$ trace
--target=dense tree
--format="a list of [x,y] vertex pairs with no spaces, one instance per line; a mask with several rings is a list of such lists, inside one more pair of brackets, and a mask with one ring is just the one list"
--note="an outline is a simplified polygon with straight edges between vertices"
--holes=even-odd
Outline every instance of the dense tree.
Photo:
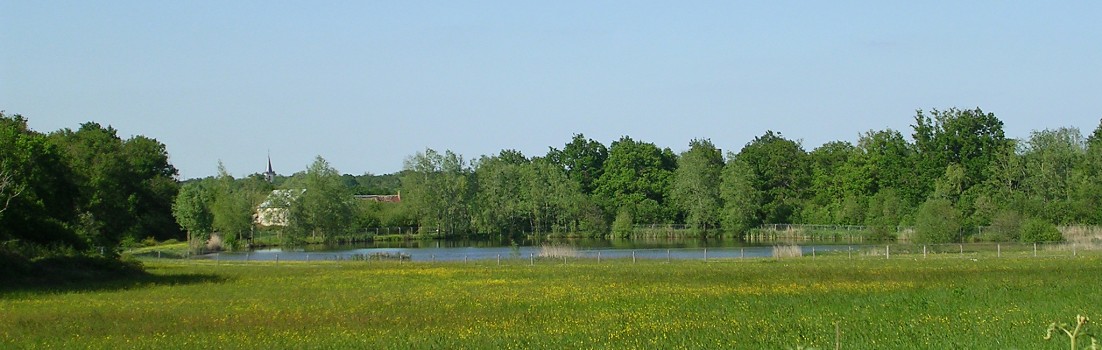
[[472,217],[475,229],[481,232],[494,233],[514,233],[521,232],[530,227],[527,218],[528,212],[525,208],[525,203],[520,195],[525,187],[525,181],[522,168],[530,162],[516,151],[503,151],[497,156],[483,156],[478,162],[474,171],[477,187],[473,209]]
[[471,170],[464,164],[462,157],[450,151],[441,154],[431,149],[427,149],[423,152],[419,152],[405,161],[402,181],[404,192],[403,201],[407,201],[410,208],[420,220],[420,225],[424,228],[438,229],[447,234],[459,234],[468,232],[470,227],[469,207],[474,192],[470,183]]
[[548,160],[566,170],[568,176],[579,184],[584,194],[591,194],[597,189],[597,181],[602,175],[604,171],[604,164],[610,155],[608,149],[601,143],[587,138],[582,134],[575,134],[571,142],[566,144],[562,150],[551,148],[547,155]]
[[737,158],[751,169],[757,181],[754,186],[762,195],[758,219],[763,223],[788,223],[797,222],[796,214],[800,211],[810,180],[810,172],[807,154],[799,143],[785,138],[779,133],[768,131],[764,135],[757,137],[740,151]]
[[691,141],[689,150],[682,153],[678,160],[671,193],[672,198],[684,212],[686,224],[694,230],[705,231],[718,225],[720,217],[719,213],[721,208],[720,187],[721,175],[724,164],[723,156],[720,150],[708,139],[696,139]]
[[627,209],[636,222],[651,223],[666,223],[672,221],[675,211],[667,204],[673,172],[676,167],[676,155],[669,149],[661,149],[651,143],[636,141],[626,136],[611,144],[603,173],[596,183],[597,187],[594,193],[604,204],[607,213],[616,213]]
[[118,137],[116,129],[89,122],[84,124],[76,131],[64,129],[50,135],[50,141],[62,150],[66,161],[72,169],[73,182],[78,184],[78,201],[77,210],[81,218],[77,224],[78,232],[94,245],[114,247],[124,240],[137,240],[145,237],[168,238],[181,238],[178,226],[173,224],[171,206],[177,191],[176,177],[177,171],[168,161],[168,155],[164,145],[153,139],[137,136],[125,141]]
[[29,129],[25,118],[20,115],[6,115],[0,111],[0,198],[0,241],[13,241],[24,244],[38,246],[71,247],[79,250],[86,248],[88,242],[77,236],[71,228],[76,219],[76,184],[72,182],[71,170],[56,146],[48,142],[46,136]]
[[928,117],[921,109],[916,112],[913,137],[916,149],[916,170],[919,177],[919,193],[924,195],[933,190],[935,180],[943,175],[950,164],[959,164],[963,170],[962,192],[986,180],[988,167],[1003,150],[1011,145],[1004,135],[1002,122],[992,113],[985,113],[981,109],[963,110],[953,108],[945,111],[933,110]]
[[732,153],[728,153],[728,160],[721,175],[721,184],[720,193],[723,205],[720,217],[724,230],[741,235],[750,229],[761,224],[760,218],[758,214],[761,204],[762,193],[755,186],[759,181],[751,168],[740,160]]

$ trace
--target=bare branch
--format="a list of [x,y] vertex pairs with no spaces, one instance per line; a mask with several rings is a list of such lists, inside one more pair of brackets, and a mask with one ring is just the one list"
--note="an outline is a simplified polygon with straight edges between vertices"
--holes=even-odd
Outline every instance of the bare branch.
[[9,175],[6,171],[0,170],[0,200],[3,200],[4,204],[0,209],[0,214],[7,210],[12,200],[22,194],[25,188],[17,184],[10,173]]

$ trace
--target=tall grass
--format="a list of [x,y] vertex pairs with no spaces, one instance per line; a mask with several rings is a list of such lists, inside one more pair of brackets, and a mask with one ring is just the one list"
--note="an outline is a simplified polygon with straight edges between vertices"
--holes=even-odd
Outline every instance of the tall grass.
[[801,247],[797,245],[778,245],[772,247],[772,256],[775,258],[791,258],[802,257],[803,255]]
[[579,256],[579,252],[575,247],[563,244],[542,244],[538,256],[542,258],[574,258]]

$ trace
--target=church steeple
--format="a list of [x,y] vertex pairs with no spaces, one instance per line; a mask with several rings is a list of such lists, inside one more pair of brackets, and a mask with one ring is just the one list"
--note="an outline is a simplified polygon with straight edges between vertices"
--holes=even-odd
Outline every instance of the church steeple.
[[268,158],[268,162],[267,171],[263,174],[266,181],[270,183],[274,182],[275,173],[272,166],[270,155],[270,153],[269,152]]

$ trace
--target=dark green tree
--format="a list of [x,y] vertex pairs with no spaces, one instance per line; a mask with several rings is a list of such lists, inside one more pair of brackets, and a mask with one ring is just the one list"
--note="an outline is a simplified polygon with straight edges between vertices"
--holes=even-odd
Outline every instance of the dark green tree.
[[667,203],[674,170],[676,166],[676,155],[669,149],[661,149],[651,143],[639,142],[625,136],[611,145],[602,176],[596,182],[595,196],[604,202],[605,212],[616,213],[627,209],[637,223],[667,223],[673,220],[675,210]]
[[0,111],[0,241],[40,247],[66,247],[81,250],[87,248],[87,241],[78,236],[70,227],[76,222],[77,188],[72,171],[62,156],[62,151],[48,141],[46,136],[28,128],[27,119],[19,115],[6,115]]
[[797,222],[795,214],[799,213],[805,197],[810,179],[810,170],[807,154],[798,142],[785,139],[781,134],[769,130],[764,135],[757,137],[740,151],[737,158],[751,169],[757,181],[754,186],[762,196],[758,220],[764,223],[792,223]]
[[608,149],[601,143],[587,138],[582,134],[575,134],[571,142],[566,144],[562,150],[551,148],[546,157],[550,161],[566,170],[568,176],[579,184],[583,192],[588,195],[593,193],[597,187],[597,182],[604,172],[604,164],[610,155]]

